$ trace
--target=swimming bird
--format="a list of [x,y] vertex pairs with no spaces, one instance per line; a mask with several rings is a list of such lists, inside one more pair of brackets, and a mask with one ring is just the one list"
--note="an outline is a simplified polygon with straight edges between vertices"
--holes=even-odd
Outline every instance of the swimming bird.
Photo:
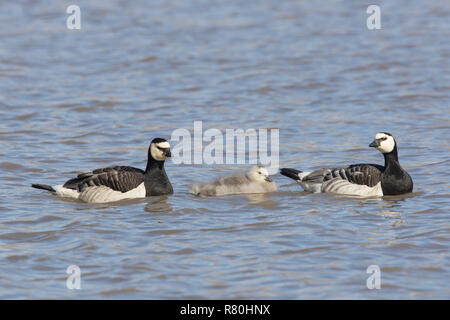
[[118,166],[93,170],[92,172],[82,173],[75,178],[68,180],[65,184],[52,186],[40,184],[32,184],[32,187],[49,191],[59,196],[79,199],[86,202],[93,203],[103,203],[135,198],[143,198],[149,196],[165,195],[173,193],[173,189],[164,168],[164,164],[167,157],[171,157],[170,145],[165,139],[159,138],[154,138],[151,143],[148,150],[148,161],[145,171],[137,168],[126,166]]
[[409,174],[402,168],[399,162],[398,157],[397,143],[391,134],[386,132],[377,133],[373,142],[368,146],[378,149],[384,156],[385,162],[384,166],[373,164],[356,164],[338,168],[327,168],[318,170],[311,172],[303,172],[295,169],[287,168],[280,169],[281,174],[295,180],[306,191],[317,193],[322,192],[369,197],[379,197],[387,195],[398,195],[412,192],[413,188],[413,181]]
[[261,166],[254,166],[246,173],[241,173],[226,177],[221,177],[210,183],[194,184],[190,186],[189,192],[195,195],[202,196],[216,196],[236,194],[263,193],[276,191],[277,188],[275,183],[270,178],[267,170]]

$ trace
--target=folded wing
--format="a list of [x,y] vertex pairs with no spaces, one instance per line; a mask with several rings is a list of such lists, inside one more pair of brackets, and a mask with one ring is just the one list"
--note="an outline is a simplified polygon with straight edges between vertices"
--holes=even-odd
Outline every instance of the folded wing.
[[75,178],[68,180],[62,187],[75,190],[81,192],[90,187],[106,187],[115,191],[119,191],[123,193],[127,192],[136,188],[142,183],[144,182],[144,171],[136,168],[124,166],[116,166],[116,167],[96,169],[95,171],[80,174]]
[[[299,182],[306,190],[317,190],[313,192],[325,192],[341,194],[368,196],[378,196],[382,195],[381,184],[381,176],[383,167],[375,164],[356,164],[345,167],[328,169],[322,169],[314,171],[302,177]],[[316,189],[314,189],[310,186],[315,186]]]

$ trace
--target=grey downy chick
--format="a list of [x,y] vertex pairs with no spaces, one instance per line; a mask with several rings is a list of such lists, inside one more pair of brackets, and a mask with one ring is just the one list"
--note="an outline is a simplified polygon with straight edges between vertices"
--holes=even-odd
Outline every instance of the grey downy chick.
[[270,178],[267,170],[263,167],[258,165],[253,167],[246,173],[241,173],[226,177],[221,177],[210,183],[199,183],[191,185],[189,191],[192,194],[199,196],[218,196],[236,194],[264,193],[276,191],[277,187],[275,183]]

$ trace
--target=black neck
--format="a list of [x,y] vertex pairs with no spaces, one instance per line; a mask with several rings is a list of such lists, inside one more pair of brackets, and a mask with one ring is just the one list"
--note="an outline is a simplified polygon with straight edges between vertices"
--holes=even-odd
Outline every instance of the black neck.
[[164,162],[166,161],[158,161],[156,160],[149,154],[147,165],[145,172],[146,173],[150,171],[155,169],[164,170]]
[[397,146],[395,145],[394,149],[389,153],[384,153],[385,165],[386,168],[392,165],[396,165],[397,163],[399,166],[398,155]]

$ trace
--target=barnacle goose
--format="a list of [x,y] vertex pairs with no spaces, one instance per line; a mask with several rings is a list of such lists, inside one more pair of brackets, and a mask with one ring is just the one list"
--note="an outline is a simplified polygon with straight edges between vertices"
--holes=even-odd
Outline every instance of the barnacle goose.
[[411,177],[401,166],[398,159],[398,154],[396,141],[391,134],[384,132],[376,133],[375,139],[369,146],[377,149],[384,155],[385,165],[383,166],[375,164],[358,164],[337,168],[327,168],[318,170],[311,172],[303,172],[295,169],[283,168],[280,171],[281,174],[295,180],[306,191],[318,193],[322,192],[369,197],[380,197],[386,195],[397,195],[412,192],[413,188],[413,182]]
[[49,191],[54,193],[59,196],[79,199],[86,202],[95,203],[103,203],[134,198],[143,198],[149,196],[165,195],[173,193],[173,189],[164,169],[164,163],[167,157],[171,157],[170,146],[166,140],[161,138],[154,138],[151,143],[148,150],[148,161],[145,171],[137,168],[126,166],[119,166],[97,169],[87,173],[81,173],[75,178],[69,180],[63,185],[52,186],[40,184],[32,184],[32,187]]
[[254,166],[246,173],[239,173],[231,176],[218,178],[218,179],[210,183],[194,184],[190,186],[189,193],[200,196],[217,196],[248,193],[263,193],[276,191],[277,188],[275,183],[270,178],[268,172],[264,167],[258,166]]

